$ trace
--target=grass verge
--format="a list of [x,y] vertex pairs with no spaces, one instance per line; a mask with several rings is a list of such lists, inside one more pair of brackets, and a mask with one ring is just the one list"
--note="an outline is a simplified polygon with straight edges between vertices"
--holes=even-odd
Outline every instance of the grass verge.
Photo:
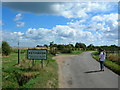
[[17,53],[11,53],[11,55],[6,57],[2,57],[2,88],[58,88],[58,75],[57,70],[58,72],[58,66],[55,60],[52,60],[53,55],[49,54],[48,55],[48,60],[45,60],[44,63],[44,69],[41,68],[41,64],[40,60],[35,60],[34,65],[35,66],[32,66],[32,62],[31,60],[27,60],[26,58],[26,54],[23,53],[19,56],[21,57],[20,62],[21,62],[20,65],[17,65]]
[[[106,59],[104,63],[106,67],[110,69],[117,74],[120,75],[120,65],[115,62],[114,62],[110,60]],[[93,52],[92,55],[93,58],[99,62],[99,57],[98,52]]]
[[73,51],[70,53],[61,53],[59,54],[71,55],[77,55],[83,53],[81,52],[86,52],[83,50],[76,50],[78,51]]

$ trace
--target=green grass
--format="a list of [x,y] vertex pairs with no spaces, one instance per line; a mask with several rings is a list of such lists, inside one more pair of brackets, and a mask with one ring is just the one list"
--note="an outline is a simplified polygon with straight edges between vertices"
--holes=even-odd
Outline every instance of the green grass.
[[70,53],[62,53],[60,54],[71,55],[77,55],[83,53],[81,52],[86,52],[82,50],[75,50],[77,51],[73,51]]
[[[44,60],[44,67],[42,70],[41,65],[41,61],[39,60],[35,60],[34,65],[33,67],[32,64],[31,60],[27,60],[26,58],[26,54],[23,53],[19,56],[21,57],[20,62],[21,62],[20,65],[17,65],[17,53],[11,53],[10,56],[4,57],[2,57],[2,88],[51,88],[49,87],[54,88],[58,88],[58,75],[57,70],[58,72],[58,66],[55,60],[52,60],[53,55],[48,54],[48,60]],[[20,85],[20,82],[25,83],[22,85]]]
[[[106,59],[105,62],[105,66],[110,69],[117,74],[120,75],[120,65],[115,62],[114,62],[110,60]],[[100,60],[98,60],[99,58],[98,52],[93,52],[92,55],[92,57],[98,61]]]

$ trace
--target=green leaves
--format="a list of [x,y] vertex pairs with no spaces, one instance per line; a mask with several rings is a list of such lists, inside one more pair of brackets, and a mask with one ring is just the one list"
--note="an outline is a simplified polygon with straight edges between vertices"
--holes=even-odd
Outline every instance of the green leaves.
[[2,41],[2,55],[8,56],[11,52],[11,47],[9,45],[6,41]]

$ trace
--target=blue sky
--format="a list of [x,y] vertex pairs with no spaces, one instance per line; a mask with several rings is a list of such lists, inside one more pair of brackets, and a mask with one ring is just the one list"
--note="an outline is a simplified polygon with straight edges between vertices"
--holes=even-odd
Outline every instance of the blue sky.
[[8,3],[2,3],[2,20],[0,20],[0,24],[2,27],[2,34],[3,40],[7,41],[12,46],[17,46],[17,42],[19,38],[20,44],[22,46],[35,46],[38,44],[42,45],[47,44],[48,44],[52,41],[53,41],[58,44],[70,44],[68,43],[74,44],[77,42],[81,42],[86,44],[87,45],[91,44],[98,45],[111,45],[115,44],[118,45],[118,3],[116,2],[85,2],[73,3],[75,2],[67,3],[57,3],[44,2],[46,3],[38,2],[24,2],[18,3],[14,2]]
[[[24,32],[29,28],[31,28],[31,26],[35,28],[45,28],[50,29],[54,27],[56,25],[67,25],[65,24],[71,20],[72,19],[68,19],[64,17],[60,16],[46,15],[47,14],[43,15],[37,15],[33,13],[26,13],[12,10],[9,8],[3,7],[2,9],[3,13],[2,11],[2,17],[4,21],[4,24],[7,24],[4,26],[3,24],[3,28],[8,30],[12,32],[17,32],[15,31],[20,32],[18,31]],[[25,19],[21,21],[23,21],[27,24],[26,25],[25,27],[21,27],[21,28],[16,27],[16,22],[14,22],[14,19],[17,14],[18,14],[21,13],[22,15],[21,20],[22,18]]]

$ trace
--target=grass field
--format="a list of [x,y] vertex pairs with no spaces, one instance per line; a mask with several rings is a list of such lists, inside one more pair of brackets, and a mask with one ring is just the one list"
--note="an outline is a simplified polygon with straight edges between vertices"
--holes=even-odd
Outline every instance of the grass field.
[[[18,66],[17,61],[17,53],[11,53],[11,55],[6,57],[2,57],[2,88],[58,88],[58,75],[57,70],[58,72],[58,67],[56,61],[54,60],[52,60],[53,55],[48,54],[48,60],[45,60],[44,63],[44,69],[41,68],[41,61],[39,60],[35,60],[34,65],[33,67],[32,62],[31,60],[27,60],[26,58],[26,54],[24,53],[23,53],[19,56],[21,57],[20,62],[21,62]],[[49,64],[48,62],[49,60]]]
[[[109,59],[109,56],[105,61],[105,66],[107,67],[117,74],[120,75],[120,66],[118,62],[116,61],[116,62]],[[93,52],[92,54],[93,58],[97,60],[98,62],[99,60],[99,56],[97,52]],[[114,58],[116,59],[116,57]]]
[[82,50],[75,50],[77,51],[72,51],[72,53],[62,53],[60,54],[70,55],[74,55],[81,54],[81,53],[86,51]]

